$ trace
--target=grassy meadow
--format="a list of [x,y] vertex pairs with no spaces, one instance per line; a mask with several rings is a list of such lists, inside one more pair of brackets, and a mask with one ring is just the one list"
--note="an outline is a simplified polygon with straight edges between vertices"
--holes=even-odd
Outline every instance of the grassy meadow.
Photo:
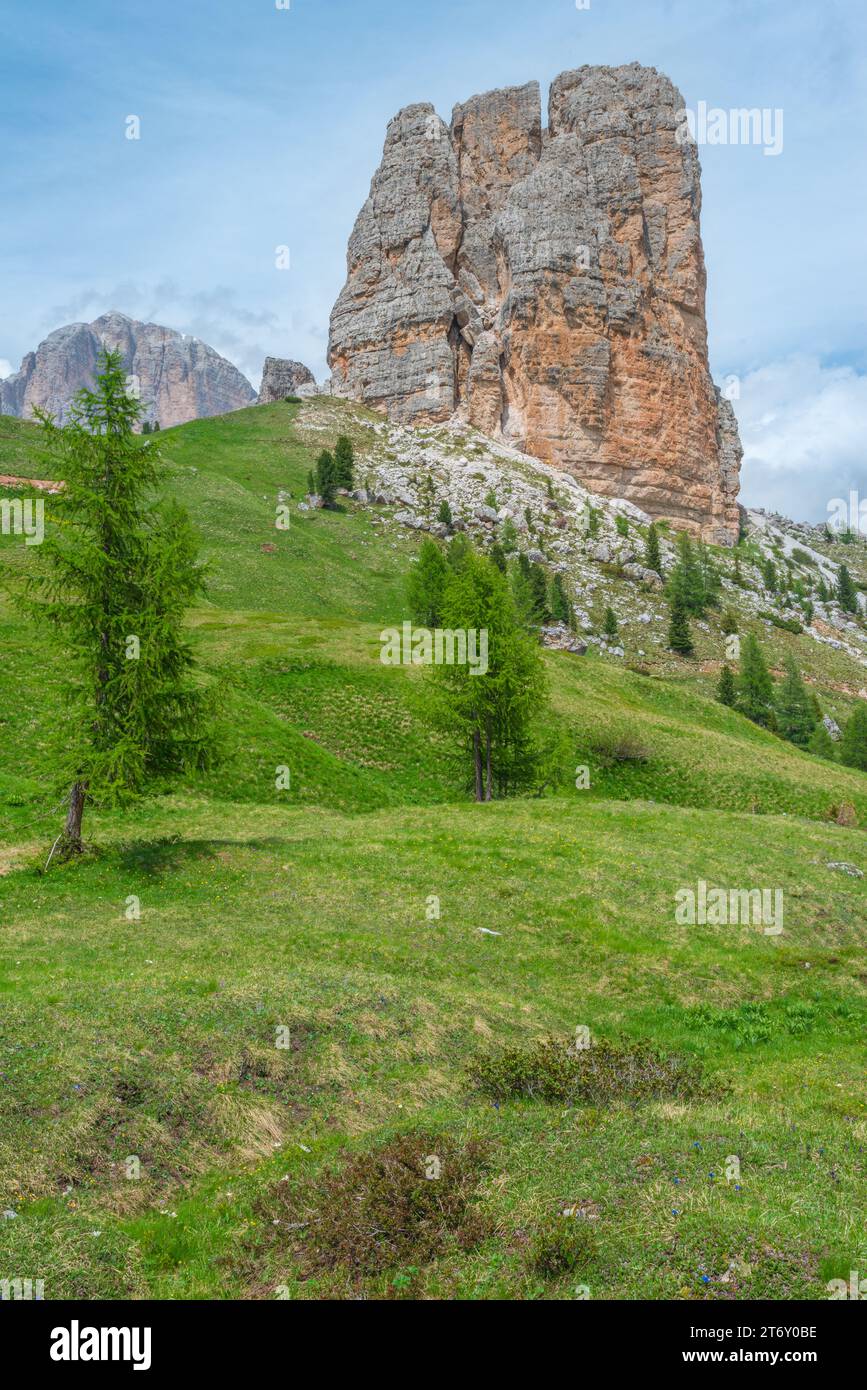
[[[346,499],[336,512],[296,511],[316,451],[301,406],[279,403],[162,432],[171,489],[192,513],[210,569],[208,597],[189,617],[202,677],[219,695],[222,762],[211,772],[158,788],[144,802],[88,816],[88,855],[42,872],[63,815],[51,766],[64,738],[63,654],[0,598],[0,711],[6,756],[0,769],[0,1275],[44,1281],[45,1298],[296,1299],[819,1299],[828,1280],[867,1268],[865,1064],[867,879],[833,865],[866,869],[867,775],[809,756],[715,702],[707,664],[655,653],[644,663],[547,652],[551,732],[562,740],[562,767],[545,795],[477,806],[470,801],[446,731],[432,726],[425,674],[379,664],[379,630],[405,618],[404,581],[420,538]],[[697,883],[784,891],[784,930],[678,923],[674,894]],[[836,716],[851,708],[859,676],[841,654],[779,631],[774,661],[793,650]],[[616,1064],[578,1098],[558,1092],[560,1073],[582,1061],[572,1042],[583,1027]],[[0,416],[0,474],[42,478],[31,426]],[[14,535],[0,537],[1,566],[13,576],[37,557]],[[364,413],[346,406],[345,423],[364,459]],[[289,530],[273,526],[280,493],[293,497]],[[623,760],[612,751],[627,737],[639,754]],[[527,1058],[536,1069],[530,1085],[515,1082]],[[275,788],[277,767],[291,768],[290,788]],[[590,767],[590,788],[575,787],[578,767]],[[844,803],[856,824],[835,823]]]

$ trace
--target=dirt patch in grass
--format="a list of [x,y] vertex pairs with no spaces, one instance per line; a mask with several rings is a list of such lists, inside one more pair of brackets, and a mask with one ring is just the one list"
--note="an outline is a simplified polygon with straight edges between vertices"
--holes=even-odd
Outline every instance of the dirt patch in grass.
[[308,1189],[299,1192],[282,1183],[275,1184],[262,1205],[261,1214],[272,1228],[274,1241],[284,1242],[288,1234],[290,1247],[305,1276],[338,1269],[346,1272],[355,1280],[403,1265],[424,1266],[449,1249],[472,1249],[489,1234],[489,1223],[476,1205],[477,1191],[490,1162],[491,1145],[479,1139],[460,1140],[447,1134],[417,1131],[400,1135],[375,1148],[349,1156],[336,1166],[325,1169]]
[[683,1099],[706,1097],[713,1093],[697,1063],[679,1056],[665,1054],[645,1044],[622,1046],[603,1044],[578,1050],[574,1041],[551,1038],[523,1047],[506,1048],[493,1055],[478,1057],[469,1065],[469,1078],[475,1087],[496,1100],[522,1097],[557,1103],[602,1105],[622,1101],[633,1103],[675,1097]]

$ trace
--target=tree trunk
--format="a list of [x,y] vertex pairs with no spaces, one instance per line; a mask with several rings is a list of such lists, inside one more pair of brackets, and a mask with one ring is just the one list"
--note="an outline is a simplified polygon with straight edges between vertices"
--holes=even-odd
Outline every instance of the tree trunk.
[[473,733],[473,750],[475,777],[475,798],[477,802],[482,802],[484,799],[482,771],[481,742],[479,733],[477,729]]
[[85,801],[86,783],[75,781],[72,785],[69,796],[69,803],[64,832],[64,850],[67,855],[81,853],[83,848],[81,834],[82,817]]
[[486,780],[485,801],[492,801],[492,774],[491,751],[491,740],[490,725],[486,726]]

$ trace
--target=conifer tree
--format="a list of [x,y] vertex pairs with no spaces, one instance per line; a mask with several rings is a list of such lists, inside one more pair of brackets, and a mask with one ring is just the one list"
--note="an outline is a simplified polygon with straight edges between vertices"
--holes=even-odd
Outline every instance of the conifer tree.
[[540,650],[518,620],[507,582],[490,560],[471,551],[460,570],[449,575],[443,602],[443,624],[447,629],[486,632],[488,647],[488,670],[478,675],[468,666],[442,664],[433,668],[433,678],[440,693],[439,712],[444,727],[457,739],[477,801],[491,800],[495,793],[505,796],[533,782],[541,756],[532,734],[533,721],[545,702],[546,682]]
[[503,575],[507,572],[507,560],[505,551],[502,545],[499,541],[494,541],[490,550],[490,558]]
[[335,498],[337,485],[335,463],[334,458],[329,450],[323,450],[317,459],[315,476],[316,492],[326,507],[331,506]]
[[685,656],[691,655],[694,649],[688,618],[687,608],[681,595],[676,593],[670,600],[669,645],[671,649]]
[[538,622],[543,623],[549,619],[548,594],[548,585],[546,573],[542,565],[537,562],[530,562],[529,577],[533,599],[533,605],[534,615]]
[[440,502],[437,517],[439,523],[451,529],[453,525],[453,518],[452,513],[448,499],[444,497]]
[[434,540],[428,538],[421,544],[417,563],[411,568],[407,581],[407,599],[411,618],[414,624],[433,629],[440,625],[443,595],[449,571],[446,559],[441,549]]
[[618,624],[616,616],[612,608],[607,605],[604,617],[603,628],[603,632],[609,644],[615,643],[618,636]]
[[570,625],[572,621],[572,606],[566,593],[561,574],[557,571],[552,578],[549,599],[549,609],[552,617],[555,621]]
[[668,581],[668,593],[671,601],[678,600],[688,615],[700,616],[704,613],[705,605],[704,581],[690,536],[685,532],[680,532],[677,541],[677,561]]
[[733,673],[728,663],[723,663],[717,687],[717,698],[720,703],[729,707],[734,707],[736,702],[736,687]]
[[809,694],[794,660],[790,656],[785,662],[786,674],[776,693],[777,730],[783,738],[801,747],[806,747],[814,730],[816,722]]
[[773,682],[755,635],[749,632],[742,647],[740,675],[737,682],[738,695],[737,708],[753,721],[766,727],[772,727],[777,723],[773,707]]
[[850,613],[858,613],[857,592],[849,570],[845,564],[841,564],[838,572],[836,588],[836,595],[838,603],[843,610]]
[[658,529],[655,522],[651,522],[648,530],[645,557],[645,566],[663,577],[661,552]]
[[503,524],[501,534],[501,539],[504,552],[508,555],[514,552],[517,547],[517,531],[511,517],[507,517]]
[[210,762],[214,751],[206,698],[192,680],[193,654],[183,632],[184,611],[204,592],[204,576],[188,515],[179,505],[159,498],[165,470],[156,445],[135,433],[141,406],[127,394],[125,369],[119,352],[101,353],[94,388],[78,392],[68,422],[59,428],[47,413],[36,410],[44,451],[65,488],[51,500],[51,514],[36,573],[28,577],[20,601],[62,643],[70,668],[60,778],[69,790],[67,823],[55,846],[61,858],[82,852],[82,822],[85,806],[111,804],[143,790],[149,779]]
[[831,761],[836,760],[836,753],[833,741],[824,723],[819,719],[806,745],[808,751],[819,757]]
[[859,700],[853,712],[844,727],[841,742],[840,755],[843,765],[867,771],[867,703]]
[[348,436],[340,435],[337,440],[334,452],[335,478],[335,486],[351,491],[354,485],[354,451],[352,443]]

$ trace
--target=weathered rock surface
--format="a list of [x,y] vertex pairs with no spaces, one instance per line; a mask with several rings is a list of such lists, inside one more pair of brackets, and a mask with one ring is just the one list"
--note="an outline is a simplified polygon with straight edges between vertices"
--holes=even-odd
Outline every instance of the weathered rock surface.
[[314,376],[303,363],[268,356],[265,360],[262,379],[257,403],[263,404],[285,399],[286,396],[297,395],[300,387],[315,386]]
[[113,310],[90,323],[71,324],[55,331],[23,359],[20,371],[0,383],[0,412],[29,419],[34,406],[42,407],[64,422],[75,394],[82,386],[92,386],[100,349],[104,346],[122,352],[127,372],[136,379],[143,408],[142,419],[168,427],[194,419],[217,415],[253,404],[257,395],[235,366],[198,339],[155,324],[143,324]]
[[428,103],[405,107],[388,125],[383,158],[349,241],[346,283],[332,311],[329,350],[333,393],[364,401],[404,424],[437,423],[457,415],[479,430],[571,473],[596,492],[629,499],[654,517],[664,517],[720,543],[736,540],[738,471],[741,453],[732,405],[717,394],[708,369],[705,314],[705,270],[699,229],[700,171],[695,145],[681,142],[683,98],[669,80],[654,69],[632,64],[620,68],[586,67],[561,74],[551,86],[547,129],[543,129],[538,83],[488,93],[456,106],[448,128]]

